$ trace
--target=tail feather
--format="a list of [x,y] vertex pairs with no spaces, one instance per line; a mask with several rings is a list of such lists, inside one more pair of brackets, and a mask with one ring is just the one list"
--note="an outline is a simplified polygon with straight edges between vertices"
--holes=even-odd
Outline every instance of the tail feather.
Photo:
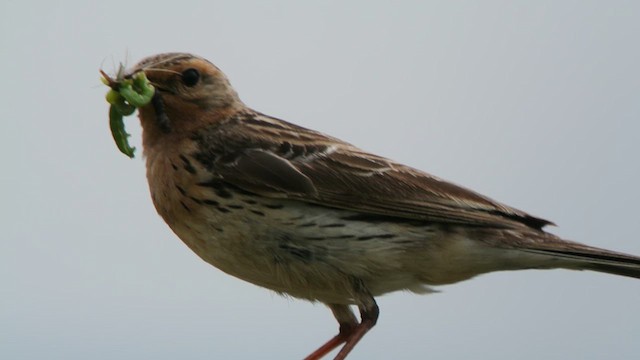
[[538,243],[533,246],[522,249],[523,250],[529,252],[551,256],[555,258],[570,260],[568,268],[572,268],[582,270],[589,270],[630,277],[636,278],[640,278],[640,257],[589,246],[573,242],[565,241],[550,242]]
[[584,268],[586,269],[605,273],[636,278],[640,278],[640,267],[636,268],[630,267],[625,267],[614,265],[595,264],[591,264]]

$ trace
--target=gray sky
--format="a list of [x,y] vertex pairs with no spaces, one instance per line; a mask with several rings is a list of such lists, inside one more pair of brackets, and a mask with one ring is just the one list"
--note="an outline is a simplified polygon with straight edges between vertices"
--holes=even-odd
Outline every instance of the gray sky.
[[[419,168],[559,224],[553,233],[592,245],[639,254],[640,150],[640,3],[632,1],[426,2],[328,1],[310,6],[309,2],[182,1],[169,6],[158,3],[106,2],[3,1],[0,5],[0,68],[4,69],[0,98],[1,217],[3,233],[0,244],[0,359],[295,359],[303,357],[337,332],[337,324],[324,306],[282,297],[226,275],[200,260],[184,246],[155,213],[149,196],[141,157],[131,161],[117,151],[108,129],[106,89],[98,80],[98,68],[113,71],[114,64],[129,57],[129,65],[150,54],[181,50],[204,56],[224,69],[245,102],[260,111],[337,136],[363,148]],[[640,355],[640,281],[607,275],[556,270],[497,273],[440,289],[442,293],[426,296],[398,293],[378,298],[382,314],[377,327],[365,337],[349,359],[427,358],[432,359],[633,359]],[[140,128],[135,117],[126,121],[134,144],[140,148]]]

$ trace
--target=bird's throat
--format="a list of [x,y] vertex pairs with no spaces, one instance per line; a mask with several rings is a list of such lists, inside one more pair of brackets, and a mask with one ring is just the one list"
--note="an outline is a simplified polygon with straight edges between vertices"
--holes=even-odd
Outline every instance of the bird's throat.
[[165,133],[169,133],[171,129],[171,125],[170,120],[165,110],[164,102],[161,95],[159,91],[156,91],[152,99],[152,104],[156,117],[156,121],[160,129]]

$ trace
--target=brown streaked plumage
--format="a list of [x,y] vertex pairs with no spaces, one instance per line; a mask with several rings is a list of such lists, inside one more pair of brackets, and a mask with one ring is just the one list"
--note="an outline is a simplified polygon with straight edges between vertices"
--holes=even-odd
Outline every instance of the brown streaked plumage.
[[[207,262],[232,275],[283,294],[324,303],[331,309],[340,326],[338,334],[305,359],[318,359],[345,343],[335,359],[344,359],[366,332],[375,325],[379,313],[374,296],[398,290],[429,292],[429,286],[455,283],[490,271],[559,268],[600,271],[640,279],[640,258],[563,240],[542,229],[551,223],[415,169],[366,152],[335,138],[254,111],[244,105],[223,73],[207,60],[189,54],[169,53],[146,58],[129,72],[144,71],[157,90],[152,103],[140,109],[148,181],[154,205],[169,226],[192,250]],[[351,309],[351,304],[358,307],[361,317],[359,322]]]

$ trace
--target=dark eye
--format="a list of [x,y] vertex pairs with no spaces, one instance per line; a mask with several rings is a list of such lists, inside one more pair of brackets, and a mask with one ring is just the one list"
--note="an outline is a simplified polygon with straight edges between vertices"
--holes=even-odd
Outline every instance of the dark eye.
[[184,84],[188,87],[192,87],[196,85],[199,82],[200,78],[200,74],[197,69],[192,68],[190,68],[182,72],[182,80]]

